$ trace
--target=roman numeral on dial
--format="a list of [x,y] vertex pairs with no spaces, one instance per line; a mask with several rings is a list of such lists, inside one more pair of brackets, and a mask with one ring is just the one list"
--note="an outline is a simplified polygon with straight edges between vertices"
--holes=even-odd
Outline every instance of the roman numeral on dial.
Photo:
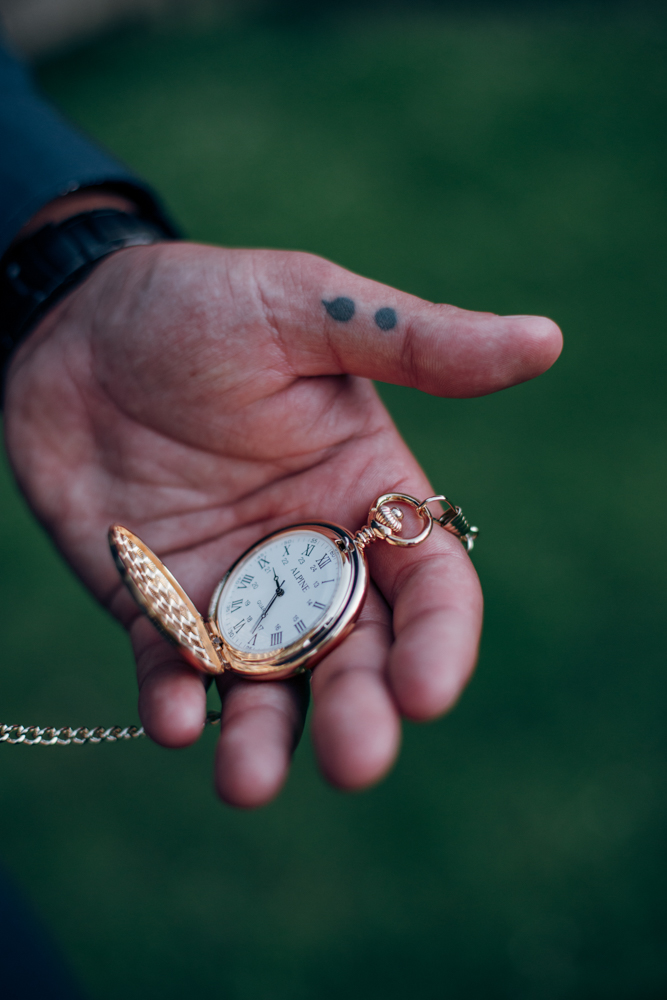
[[231,607],[231,614],[235,613],[240,610],[243,604],[243,599],[237,599],[232,602]]
[[237,633],[244,627],[245,623],[246,623],[244,618],[242,621],[235,624],[234,627],[234,632]]
[[325,554],[321,559],[317,560],[317,564],[321,570],[327,565],[331,562],[329,554]]
[[252,575],[247,574],[238,582],[238,589],[246,589],[252,582],[254,578]]
[[324,610],[326,607],[326,605],[320,602],[314,602],[312,606],[320,610]]
[[299,620],[295,622],[295,627],[299,633],[304,633],[302,632],[306,631],[306,627],[302,620]]
[[303,554],[307,557],[310,555],[313,550],[315,546],[313,542],[312,544],[307,544],[305,550]]
[[282,644],[282,631],[271,634],[271,638],[270,642],[272,646],[276,646]]

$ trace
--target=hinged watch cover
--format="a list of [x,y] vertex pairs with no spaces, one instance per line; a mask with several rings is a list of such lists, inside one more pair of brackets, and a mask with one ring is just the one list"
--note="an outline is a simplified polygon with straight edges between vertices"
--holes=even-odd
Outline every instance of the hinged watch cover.
[[205,621],[193,603],[169,571],[155,554],[135,535],[126,528],[115,524],[109,531],[109,543],[117,566],[132,595],[151,621],[166,638],[178,647],[187,660],[195,666],[213,674],[221,673],[224,668],[222,658],[215,646]]

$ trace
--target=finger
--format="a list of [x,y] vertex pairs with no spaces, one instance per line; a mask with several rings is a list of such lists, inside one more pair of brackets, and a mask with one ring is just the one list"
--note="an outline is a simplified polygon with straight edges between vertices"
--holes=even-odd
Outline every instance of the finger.
[[187,746],[196,741],[201,734],[206,714],[206,694],[205,677],[188,665],[177,651],[158,635],[152,625],[144,617],[138,617],[132,626],[130,632],[137,662],[137,675],[139,687],[139,715],[147,734],[156,742],[165,747],[176,748]]
[[218,683],[222,701],[221,732],[216,751],[215,768],[215,785],[219,796],[230,805],[245,808],[254,808],[265,804],[275,797],[284,783],[288,773],[292,755],[302,733],[309,700],[309,683],[306,675],[287,682],[254,682],[226,678]]
[[292,368],[300,375],[351,374],[414,387],[438,396],[476,396],[492,392],[537,376],[553,364],[562,349],[562,338],[559,328],[548,318],[531,316],[500,316],[431,303],[347,271],[327,261],[307,254],[264,252],[255,255],[255,268],[260,286],[260,297],[272,327],[279,333],[282,347]]
[[388,608],[372,588],[362,616],[354,632],[315,669],[312,682],[313,696],[312,738],[321,769],[329,781],[338,787],[350,790],[363,788],[379,780],[392,765],[397,755],[400,741],[400,723],[397,711],[384,681],[384,670],[391,641],[391,631]]
[[426,545],[400,551],[379,545],[369,554],[374,577],[393,608],[394,643],[388,657],[388,682],[401,714],[415,720],[429,720],[449,709],[459,697],[475,666],[481,632],[483,604],[480,585],[472,563],[461,542],[436,524]]

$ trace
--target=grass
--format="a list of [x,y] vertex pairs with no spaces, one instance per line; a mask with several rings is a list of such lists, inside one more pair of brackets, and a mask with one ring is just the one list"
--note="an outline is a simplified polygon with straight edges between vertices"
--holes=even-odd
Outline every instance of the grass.
[[[169,753],[149,743],[51,750],[3,747],[1,852],[43,913],[82,981],[96,999],[219,995],[240,1000],[455,998],[647,1000],[665,995],[666,771],[666,410],[667,202],[665,197],[666,17],[569,5],[550,11],[488,9],[358,13],[283,22],[265,19],[122,33],[43,64],[40,82],[63,109],[154,183],[191,237],[220,243],[306,249],[430,299],[499,312],[551,314],[564,328],[567,349],[554,370],[538,381],[486,399],[447,402],[393,387],[380,388],[402,431],[438,488],[452,493],[484,531],[475,558],[488,599],[479,673],[456,711],[435,725],[406,727],[403,756],[390,778],[368,794],[344,797],[320,782],[306,738],[283,796],[265,811],[241,815],[219,806],[210,789],[212,733],[187,752]],[[0,481],[3,631],[2,714],[7,721],[96,724],[135,721],[132,665],[124,637],[75,582],[31,520],[5,470]]]

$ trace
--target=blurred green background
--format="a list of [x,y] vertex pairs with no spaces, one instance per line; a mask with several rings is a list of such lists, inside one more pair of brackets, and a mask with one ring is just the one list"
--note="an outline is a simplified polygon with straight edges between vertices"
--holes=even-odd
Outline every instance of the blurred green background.
[[[133,998],[217,995],[241,1000],[357,998],[655,998],[667,996],[665,921],[667,802],[665,724],[667,359],[666,204],[667,13],[628,6],[589,7],[569,6],[340,9],[325,16],[233,18],[128,30],[41,64],[40,83],[64,110],[155,184],[190,236],[203,241],[305,249],[429,299],[503,313],[537,312],[555,317],[566,333],[566,352],[544,378],[493,397],[468,401],[437,400],[391,386],[380,389],[437,489],[452,493],[484,531],[474,557],[487,594],[486,626],[478,673],[452,715],[430,726],[406,725],[403,754],[391,777],[370,793],[345,797],[322,784],[306,737],[279,801],[256,814],[235,813],[215,801],[210,785],[213,732],[188,752],[168,752],[149,743],[53,749],[2,746],[0,853],[24,885],[92,996]],[[83,592],[30,518],[5,468],[1,480],[2,721],[60,725],[136,721],[132,664],[125,638]]]

